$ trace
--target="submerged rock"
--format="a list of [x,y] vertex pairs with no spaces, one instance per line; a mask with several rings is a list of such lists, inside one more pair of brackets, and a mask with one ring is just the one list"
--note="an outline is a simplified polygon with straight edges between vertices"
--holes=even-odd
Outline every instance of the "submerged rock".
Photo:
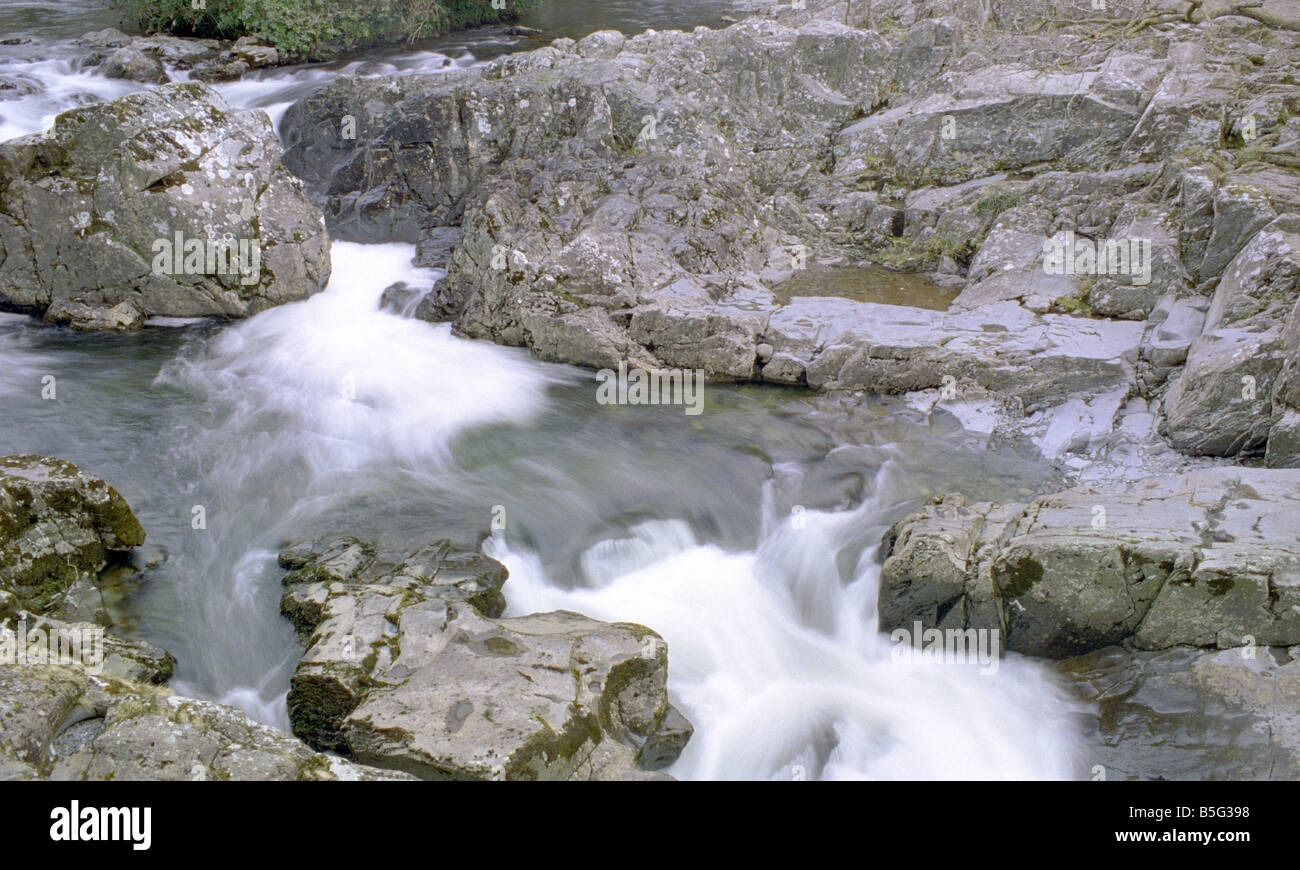
[[12,456],[0,458],[0,587],[15,594],[23,607],[40,612],[54,605],[75,581],[99,574],[113,558],[120,558],[144,541],[146,533],[126,502],[112,486],[67,461],[37,456]]
[[231,111],[218,94],[199,83],[182,83],[144,91],[109,102],[77,108],[60,114],[47,134],[22,137],[0,144],[0,306],[46,314],[53,320],[91,328],[120,328],[138,323],[138,316],[246,316],[287,301],[303,299],[323,288],[329,277],[329,239],[320,216],[297,180],[280,165],[280,144],[264,111]]
[[1021,505],[966,504],[960,496],[949,496],[896,524],[885,537],[879,608],[882,630],[911,626],[915,619],[929,627],[1001,630],[1006,650],[1056,658],[1077,655],[1124,641],[1152,651],[1176,646],[1229,647],[1247,643],[1288,646],[1300,643],[1300,472],[1241,468],[1218,468],[1121,485],[1080,486]]
[[170,80],[161,62],[134,48],[122,47],[109,56],[100,66],[100,72],[108,78],[125,79],[148,84],[160,84]]
[[567,611],[500,619],[505,568],[486,556],[441,542],[410,557],[388,560],[360,541],[344,539],[322,549],[290,550],[281,554],[281,564],[289,569],[282,609],[311,638],[292,680],[288,701],[294,732],[316,747],[341,752],[365,764],[405,771],[424,779],[641,779],[674,761],[689,738],[691,726],[667,701],[667,644],[649,628],[625,623],[604,623]]

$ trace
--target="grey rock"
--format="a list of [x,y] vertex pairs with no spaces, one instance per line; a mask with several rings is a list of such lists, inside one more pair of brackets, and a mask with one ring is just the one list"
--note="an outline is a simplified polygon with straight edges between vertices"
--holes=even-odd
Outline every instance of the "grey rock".
[[99,66],[100,72],[109,78],[129,80],[149,84],[158,84],[170,81],[162,63],[155,58],[149,57],[137,49],[127,46],[118,49]]
[[[216,703],[180,697],[157,685],[170,678],[175,659],[154,645],[105,633],[100,626],[59,621],[19,611],[14,597],[0,591],[0,643],[16,652],[15,632],[22,630],[29,641],[21,656],[8,656],[0,668],[0,779],[101,780],[266,780],[411,779],[403,774],[369,768],[313,751],[294,737],[250,719],[241,712]],[[57,654],[33,652],[38,638],[78,639],[79,643],[61,642]],[[89,632],[98,632],[98,642],[91,642]]]
[[106,28],[98,31],[89,32],[78,38],[77,42],[82,45],[99,48],[117,48],[125,45],[131,41],[132,37],[115,28]]
[[23,607],[40,613],[55,604],[77,579],[99,574],[111,558],[119,557],[144,542],[144,530],[121,495],[106,482],[63,460],[34,456],[0,457],[0,587],[16,594]]
[[[1190,346],[1183,374],[1170,385],[1164,401],[1169,439],[1180,449],[1190,453],[1226,456],[1242,453],[1266,453],[1271,430],[1300,397],[1293,387],[1300,347],[1295,338],[1300,327],[1300,290],[1300,225],[1294,215],[1285,215],[1270,222],[1237,255],[1222,276],[1208,310],[1203,334]],[[1284,438],[1274,447],[1272,464],[1285,465],[1293,454],[1283,446]]]
[[1158,69],[1137,58],[1109,58],[1099,70],[1070,74],[1046,72],[1020,64],[1003,64],[961,75],[948,93],[932,94],[905,105],[879,112],[842,130],[835,140],[835,173],[842,177],[854,177],[862,183],[886,183],[914,187],[921,183],[955,184],[1005,169],[1052,161],[1077,163],[1118,151],[1132,131]]
[[864,389],[895,393],[971,383],[990,391],[1014,394],[1030,409],[1058,403],[1074,394],[1094,395],[1131,383],[1143,329],[1141,324],[1052,315],[1038,316],[1010,302],[985,306],[969,312],[950,313],[829,298],[796,298],[773,314],[762,336],[774,348],[773,361],[790,368],[802,365],[807,385],[823,389]]
[[[320,215],[295,179],[279,164],[280,146],[266,114],[259,111],[231,112],[216,93],[195,82],[146,90],[110,102],[73,109],[58,116],[48,134],[17,138],[0,146],[0,303],[11,309],[53,312],[83,325],[102,324],[118,329],[121,316],[100,314],[127,301],[145,316],[245,316],[283,302],[304,298],[323,288],[329,276],[329,240]],[[225,256],[244,251],[244,260]]]
[[1118,485],[1084,485],[1022,505],[967,505],[960,497],[948,497],[897,524],[885,538],[879,610],[886,631],[920,619],[925,625],[1002,631],[1006,649],[1050,657],[1078,655],[1126,640],[1142,649],[1164,649],[1179,645],[1228,647],[1250,635],[1259,645],[1294,645],[1300,635],[1300,476],[1289,470],[1216,468]]
[[500,619],[505,568],[484,556],[441,543],[412,557],[390,559],[359,540],[344,539],[317,552],[296,548],[282,554],[280,563],[290,569],[283,609],[309,637],[308,648],[292,679],[288,708],[295,732],[315,747],[343,752],[364,764],[408,772],[424,779],[639,779],[672,762],[690,737],[690,725],[668,703],[666,689],[667,647],[655,633],[639,625],[602,623],[567,611]]
[[145,324],[146,316],[132,300],[124,300],[111,307],[93,307],[77,302],[61,300],[50,305],[44,316],[45,321],[54,324],[67,324],[76,329],[87,330],[105,330],[126,331],[139,329]]
[[1143,356],[1157,368],[1168,369],[1181,365],[1186,361],[1188,351],[1194,341],[1202,335],[1205,319],[1204,305],[1188,299],[1178,300],[1167,297],[1159,303],[1149,319],[1152,325],[1144,339]]
[[231,49],[236,58],[246,64],[248,68],[254,69],[277,65],[280,61],[280,57],[276,48],[253,37],[244,36],[237,40]]
[[445,267],[453,251],[460,242],[461,234],[459,227],[441,226],[428,228],[421,232],[417,245],[415,264],[426,268],[441,268]]
[[1205,253],[1195,273],[1202,279],[1221,273],[1254,235],[1277,215],[1263,192],[1243,184],[1226,184],[1215,191],[1212,202],[1213,212],[1210,236],[1206,244]]
[[[371,545],[353,538],[344,538],[317,549],[310,547],[289,548],[278,559],[282,567],[293,569],[284,576],[286,613],[301,613],[302,596],[311,594],[317,586],[345,585],[331,590],[331,597],[350,592],[349,583],[361,588],[389,587],[409,596],[430,596],[456,603],[466,602],[488,616],[499,616],[506,605],[501,589],[507,577],[505,567],[478,552],[457,547],[445,540],[436,542],[409,555],[391,556],[377,554]],[[320,620],[296,618],[295,623],[300,630],[310,632]]]
[[1295,780],[1300,774],[1300,661],[1264,648],[1244,647],[1219,651],[1178,648],[1152,653],[1137,653],[1113,647],[1060,663],[1061,670],[1074,681],[1080,695],[1098,711],[1087,720],[1088,769],[1100,764],[1108,780]]
[[10,74],[0,76],[0,102],[18,99],[40,93],[44,90],[44,85],[37,78],[23,74]]

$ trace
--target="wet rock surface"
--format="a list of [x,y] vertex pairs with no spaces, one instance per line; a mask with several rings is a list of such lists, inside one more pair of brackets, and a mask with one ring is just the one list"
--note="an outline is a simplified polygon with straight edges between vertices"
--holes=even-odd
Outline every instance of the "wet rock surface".
[[1300,722],[1294,712],[1300,708],[1300,659],[1284,648],[1245,647],[1216,652],[1181,648],[1160,652],[1133,652],[1113,647],[1060,663],[1061,670],[1073,680],[1081,697],[1096,706],[1097,713],[1088,717],[1089,753],[1086,766],[1108,780],[1293,780],[1300,778]]

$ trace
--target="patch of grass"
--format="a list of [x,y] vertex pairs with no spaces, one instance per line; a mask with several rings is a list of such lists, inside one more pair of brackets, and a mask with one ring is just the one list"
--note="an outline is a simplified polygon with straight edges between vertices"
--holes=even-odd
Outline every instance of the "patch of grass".
[[995,217],[1003,211],[1019,204],[1021,198],[1019,193],[1012,191],[1001,191],[981,198],[975,206],[978,214]]

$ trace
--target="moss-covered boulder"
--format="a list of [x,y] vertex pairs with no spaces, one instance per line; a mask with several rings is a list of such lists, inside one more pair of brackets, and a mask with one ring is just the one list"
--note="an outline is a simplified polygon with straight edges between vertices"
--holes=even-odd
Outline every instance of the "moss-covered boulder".
[[0,588],[14,593],[25,608],[41,613],[59,601],[65,591],[78,579],[96,576],[109,562],[143,543],[146,533],[124,499],[112,486],[67,461],[39,456],[0,456]]

